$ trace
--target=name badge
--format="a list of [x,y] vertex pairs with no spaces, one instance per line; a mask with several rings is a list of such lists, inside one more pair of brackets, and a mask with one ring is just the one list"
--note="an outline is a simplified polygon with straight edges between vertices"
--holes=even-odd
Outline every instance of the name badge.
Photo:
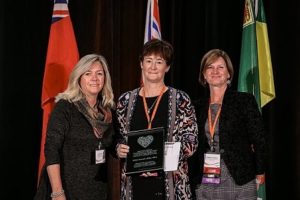
[[220,176],[221,172],[220,163],[220,154],[205,153],[204,158],[204,163],[203,172],[202,183],[219,184],[220,182]]
[[98,149],[96,150],[95,151],[95,163],[98,164],[105,163],[105,149],[100,149],[100,150]]
[[179,159],[180,149],[181,143],[179,142],[165,142],[164,157],[164,171],[175,171],[178,169],[178,165]]

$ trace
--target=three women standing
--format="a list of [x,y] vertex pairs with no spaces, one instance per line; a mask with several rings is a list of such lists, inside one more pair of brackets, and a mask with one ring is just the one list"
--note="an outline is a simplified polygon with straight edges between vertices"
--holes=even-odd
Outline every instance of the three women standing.
[[[260,184],[264,182],[265,158],[265,139],[263,122],[254,97],[250,94],[233,91],[228,87],[233,77],[233,67],[229,57],[224,51],[215,48],[204,55],[201,64],[199,78],[200,83],[209,88],[209,96],[195,102],[195,110],[191,102],[189,96],[184,92],[165,85],[164,76],[169,71],[173,58],[173,47],[165,41],[153,39],[145,44],[140,59],[140,66],[142,70],[143,87],[122,94],[119,98],[116,111],[120,134],[116,148],[118,157],[122,159],[126,157],[131,148],[126,143],[126,136],[130,131],[164,127],[167,134],[164,142],[180,142],[181,146],[179,156],[178,170],[170,172],[159,171],[142,173],[137,175],[126,176],[126,168],[123,164],[121,179],[121,199],[172,199],[192,199],[187,162],[188,158],[193,155],[190,161],[190,177],[194,187],[197,199],[221,199],[225,200],[238,199],[256,199],[256,178]],[[107,195],[105,154],[103,150],[111,146],[113,134],[112,120],[113,96],[110,77],[106,61],[102,56],[92,54],[82,58],[71,73],[68,88],[56,98],[57,103],[51,115],[49,122],[45,147],[46,165],[52,191],[52,197],[58,200],[72,199],[91,200],[107,199]]]

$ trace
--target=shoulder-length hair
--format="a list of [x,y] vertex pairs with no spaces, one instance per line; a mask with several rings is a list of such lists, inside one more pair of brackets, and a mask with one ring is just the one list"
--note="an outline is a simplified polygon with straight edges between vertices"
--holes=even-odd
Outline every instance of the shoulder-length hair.
[[96,54],[90,54],[81,58],[77,64],[75,66],[70,75],[68,84],[67,88],[64,92],[60,93],[56,96],[55,101],[56,102],[62,99],[66,100],[70,102],[75,102],[84,98],[85,98],[85,94],[82,92],[80,84],[80,79],[82,75],[90,69],[92,64],[99,61],[103,68],[105,75],[105,80],[104,85],[101,91],[98,96],[98,99],[102,101],[102,105],[104,108],[108,107],[113,109],[115,105],[114,100],[114,96],[111,84],[111,77],[108,69],[108,65],[106,60],[103,56]]
[[206,81],[204,77],[203,73],[207,68],[210,65],[214,62],[219,58],[222,57],[224,60],[226,64],[226,67],[228,71],[230,76],[229,81],[232,82],[234,73],[233,65],[230,58],[226,52],[222,50],[218,49],[212,49],[206,53],[203,57],[201,61],[200,67],[199,78],[199,83],[204,86],[206,85]]

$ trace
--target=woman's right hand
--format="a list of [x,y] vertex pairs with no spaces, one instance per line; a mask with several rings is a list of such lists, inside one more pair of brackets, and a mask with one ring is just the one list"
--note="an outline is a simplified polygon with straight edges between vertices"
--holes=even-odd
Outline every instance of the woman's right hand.
[[129,146],[124,144],[119,144],[117,147],[117,154],[119,158],[126,158],[129,151]]

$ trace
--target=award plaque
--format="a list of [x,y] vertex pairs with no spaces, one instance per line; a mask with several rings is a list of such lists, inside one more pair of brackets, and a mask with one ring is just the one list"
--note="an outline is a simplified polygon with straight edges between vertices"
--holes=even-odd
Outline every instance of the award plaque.
[[138,173],[147,172],[158,170],[163,170],[164,156],[164,127],[158,127],[160,128],[146,129],[136,131],[132,131],[128,133],[127,145],[130,147],[129,153],[127,154],[126,165],[126,175]]

